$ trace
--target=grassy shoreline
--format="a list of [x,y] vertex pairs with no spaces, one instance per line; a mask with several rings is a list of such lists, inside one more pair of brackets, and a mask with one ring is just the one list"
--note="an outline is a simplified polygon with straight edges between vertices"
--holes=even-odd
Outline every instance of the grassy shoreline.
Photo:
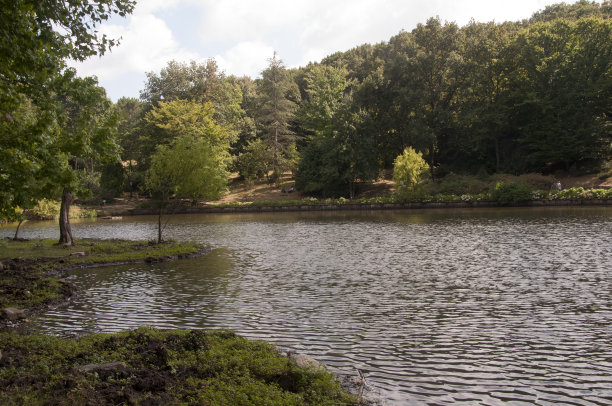
[[206,254],[206,248],[195,243],[171,242],[156,244],[143,241],[103,240],[82,239],[73,247],[57,246],[54,240],[17,241],[0,239],[0,307],[4,319],[0,331],[0,404],[94,404],[98,405],[131,404],[161,405],[196,404],[237,405],[360,405],[356,396],[348,394],[330,372],[321,368],[300,366],[266,342],[246,339],[226,330],[209,331],[195,330],[161,330],[145,327],[113,334],[94,334],[68,339],[37,334],[24,334],[13,328],[24,319],[7,320],[6,308],[16,308],[28,316],[63,302],[74,292],[74,286],[65,278],[68,268],[111,265],[119,263],[152,262],[191,257]]
[[128,404],[165,405],[191,404],[206,405],[358,405],[358,398],[345,392],[332,374],[321,368],[302,367],[278,352],[274,346],[262,341],[248,340],[229,331],[177,330],[159,330],[142,327],[136,330],[112,334],[94,334],[74,339],[64,339],[42,335],[19,335],[14,332],[0,332],[0,400],[0,404],[86,404],[105,405]]
[[43,239],[22,240],[16,241],[7,238],[0,241],[0,309],[12,308],[23,310],[20,317],[12,320],[4,314],[2,321],[5,326],[17,323],[21,318],[49,308],[65,300],[73,294],[74,287],[69,280],[64,279],[70,269],[86,267],[95,267],[127,263],[148,262],[156,262],[202,255],[206,252],[206,248],[196,243],[172,241],[160,244],[156,244],[145,241],[104,240],[84,239],[78,240],[74,246],[56,245],[55,240]]

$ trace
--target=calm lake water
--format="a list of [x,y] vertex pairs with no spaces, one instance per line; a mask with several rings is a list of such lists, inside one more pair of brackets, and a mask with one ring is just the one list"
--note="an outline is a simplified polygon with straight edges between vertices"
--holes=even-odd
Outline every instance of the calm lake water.
[[[263,339],[289,349],[309,354],[338,371],[356,374],[356,368],[362,370],[368,382],[386,399],[386,404],[473,404],[612,405],[612,208],[525,209],[432,211],[316,213],[174,216],[164,235],[175,239],[196,240],[213,246],[212,254],[202,258],[152,265],[133,265],[74,272],[76,285],[83,290],[68,304],[33,319],[30,325],[36,331],[60,335],[115,331],[145,325],[167,328],[230,328],[247,337]],[[151,239],[156,236],[155,218],[133,217],[118,221],[85,221],[72,224],[75,237]],[[23,229],[23,237],[56,237],[58,233],[55,223],[27,223]],[[3,228],[0,235],[11,235],[12,229]]]

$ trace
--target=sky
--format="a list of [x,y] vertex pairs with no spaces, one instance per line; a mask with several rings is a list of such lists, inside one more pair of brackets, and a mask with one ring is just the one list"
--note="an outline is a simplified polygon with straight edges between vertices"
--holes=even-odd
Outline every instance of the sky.
[[133,13],[126,18],[114,17],[98,27],[98,31],[112,38],[121,38],[120,45],[101,57],[94,57],[82,63],[72,62],[80,76],[96,76],[113,102],[122,97],[138,97],[146,81],[146,72],[159,73],[171,60],[204,62],[212,57],[226,74],[246,75],[257,79],[275,51],[288,68],[303,66],[336,52],[348,50],[362,44],[387,41],[402,30],[410,31],[430,17],[438,16],[442,20],[464,25],[472,18],[477,21],[515,21],[528,18],[535,12],[561,0],[232,0],[138,0]]

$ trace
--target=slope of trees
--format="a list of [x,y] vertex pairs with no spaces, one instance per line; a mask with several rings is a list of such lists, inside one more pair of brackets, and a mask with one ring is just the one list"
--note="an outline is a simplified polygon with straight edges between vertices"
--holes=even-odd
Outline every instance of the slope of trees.
[[[0,215],[19,219],[22,212],[43,197],[58,199],[64,190],[66,208],[78,190],[92,185],[107,198],[122,192],[153,193],[150,176],[160,174],[161,157],[183,149],[186,158],[194,150],[206,151],[221,175],[230,169],[249,179],[265,178],[279,182],[284,172],[293,171],[297,189],[319,196],[355,196],[360,183],[376,179],[384,170],[391,170],[397,157],[410,148],[423,155],[432,180],[454,172],[460,174],[594,171],[611,158],[612,42],[611,1],[552,5],[521,22],[471,22],[463,27],[434,18],[376,45],[366,44],[296,69],[287,69],[275,53],[259,79],[224,75],[212,59],[203,63],[170,61],[159,73],[149,72],[140,100],[123,98],[111,108],[94,79],[78,79],[65,66],[66,58],[81,59],[103,52],[116,43],[96,34],[93,27],[113,14],[130,13],[134,4],[129,1],[100,2],[100,9],[83,2],[20,1],[2,2],[0,55],[18,55],[0,60]],[[185,187],[173,187],[171,196],[193,198],[211,196],[224,189],[212,174],[215,193],[181,192]],[[69,229],[62,231],[62,241],[70,242]]]
[[[146,111],[164,101],[187,100],[204,105],[212,102],[216,121],[228,131],[236,170],[249,180],[267,176],[270,181],[278,181],[283,171],[293,170],[297,188],[312,195],[353,197],[360,183],[376,179],[381,171],[391,169],[396,158],[408,147],[422,153],[433,180],[452,172],[466,174],[504,172],[514,173],[567,171],[576,173],[597,169],[611,157],[610,106],[611,94],[612,26],[610,1],[599,4],[583,0],[576,3],[554,5],[534,14],[530,20],[498,23],[473,21],[463,27],[433,17],[410,32],[401,32],[384,43],[364,45],[328,56],[320,62],[289,71],[275,54],[258,80],[223,75],[212,60],[203,64],[170,62],[159,74],[151,73],[141,95]],[[158,128],[152,128],[141,112],[140,123],[123,130],[120,140],[128,159],[140,167],[130,177],[141,179],[157,146],[166,143]],[[134,117],[130,105],[122,100],[123,117]]]

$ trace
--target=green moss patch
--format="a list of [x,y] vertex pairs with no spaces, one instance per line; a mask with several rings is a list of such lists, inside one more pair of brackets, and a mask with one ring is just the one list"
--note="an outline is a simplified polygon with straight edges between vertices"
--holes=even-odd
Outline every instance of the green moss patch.
[[357,403],[356,398],[346,394],[328,371],[302,368],[279,354],[269,343],[248,340],[228,331],[175,330],[164,331],[147,328],[115,334],[97,334],[75,339],[63,339],[40,335],[21,336],[14,332],[0,333],[0,388],[0,404],[149,404],[256,405],[348,405]]

